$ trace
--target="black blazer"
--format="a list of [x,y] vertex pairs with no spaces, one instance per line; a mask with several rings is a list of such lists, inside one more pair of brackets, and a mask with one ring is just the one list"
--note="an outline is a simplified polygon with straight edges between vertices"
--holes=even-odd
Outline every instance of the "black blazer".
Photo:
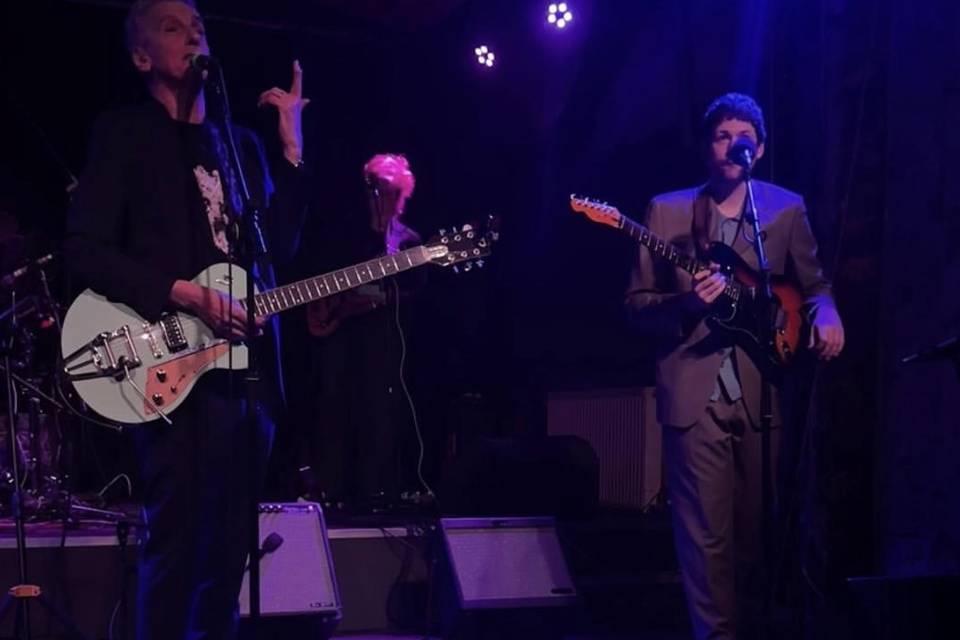
[[[213,243],[207,219],[197,214],[196,203],[201,196],[176,124],[162,105],[152,99],[141,105],[108,112],[99,118],[94,128],[86,166],[67,218],[64,253],[68,268],[86,285],[110,299],[126,304],[148,320],[155,320],[168,305],[169,293],[176,279],[190,280],[212,263],[226,260]],[[308,200],[309,182],[305,172],[284,160],[275,163],[275,183],[269,172],[261,142],[249,129],[233,128],[251,193],[263,204],[263,224],[272,262],[288,261],[296,250]],[[278,363],[266,363],[274,372],[283,394]],[[269,274],[271,264],[266,264],[261,275]],[[274,322],[274,343],[279,337]]]

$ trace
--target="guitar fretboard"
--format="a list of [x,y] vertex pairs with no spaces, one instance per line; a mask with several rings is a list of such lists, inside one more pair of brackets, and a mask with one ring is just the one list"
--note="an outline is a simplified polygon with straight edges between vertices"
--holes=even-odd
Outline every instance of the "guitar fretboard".
[[[704,270],[709,270],[709,264],[701,261],[685,253],[675,245],[659,237],[651,232],[645,227],[624,216],[620,215],[621,229],[640,243],[656,256],[665,260],[684,270],[692,275]],[[736,299],[739,297],[740,289],[739,283],[731,279],[723,293]]]
[[270,315],[369,283],[385,278],[422,265],[430,260],[424,247],[418,246],[393,254],[374,259],[325,274],[299,281],[260,293],[255,296],[256,312],[258,316]]

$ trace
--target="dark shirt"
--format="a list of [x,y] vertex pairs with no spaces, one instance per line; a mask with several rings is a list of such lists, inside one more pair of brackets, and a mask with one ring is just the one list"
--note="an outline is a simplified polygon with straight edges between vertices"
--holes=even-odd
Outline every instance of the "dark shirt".
[[[724,357],[719,371],[715,390],[711,397],[712,402],[723,398],[730,403],[735,402],[740,399],[742,393],[732,357],[733,349],[727,346],[724,350]],[[715,240],[731,246],[742,231],[742,214],[734,218],[725,217],[721,214],[711,198],[710,202],[711,214],[711,220],[715,221],[715,226],[711,234],[711,240]]]

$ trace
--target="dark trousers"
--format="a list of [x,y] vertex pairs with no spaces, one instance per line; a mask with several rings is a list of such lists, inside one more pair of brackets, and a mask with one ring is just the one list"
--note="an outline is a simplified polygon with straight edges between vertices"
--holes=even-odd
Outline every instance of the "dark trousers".
[[[710,402],[697,422],[689,427],[664,426],[664,451],[676,549],[695,637],[699,640],[727,640],[752,638],[757,631],[762,601],[762,563],[761,434],[751,426],[742,400],[735,403]],[[780,429],[771,432],[772,464],[775,478]]]
[[137,605],[137,636],[138,640],[225,639],[236,637],[238,597],[247,555],[248,508],[254,477],[259,491],[272,441],[273,424],[262,411],[258,412],[258,469],[251,469],[249,432],[246,428],[242,381],[238,376],[234,393],[230,393],[222,372],[215,372],[202,379],[181,407],[172,413],[173,427],[159,421],[135,429],[134,438],[144,490],[145,535],[141,536]]
[[306,451],[320,489],[337,498],[364,501],[381,492],[393,499],[403,487],[400,460],[402,439],[411,437],[410,412],[401,385],[399,373],[400,357],[396,350],[396,331],[389,308],[363,317],[355,318],[331,336],[311,345],[311,374],[314,418],[308,432]]

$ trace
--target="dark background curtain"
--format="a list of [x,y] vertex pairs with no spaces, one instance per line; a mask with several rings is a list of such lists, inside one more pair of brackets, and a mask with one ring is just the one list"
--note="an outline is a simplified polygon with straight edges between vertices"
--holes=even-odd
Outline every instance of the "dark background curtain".
[[[798,492],[790,496],[806,535],[798,541],[808,578],[822,588],[848,575],[876,572],[932,573],[958,570],[960,523],[958,430],[950,402],[960,382],[948,364],[898,365],[899,357],[958,332],[958,171],[960,96],[960,11],[954,2],[702,0],[584,2],[568,34],[553,33],[544,26],[544,3],[509,0],[387,3],[321,2],[202,2],[213,51],[224,61],[236,118],[274,141],[274,116],[254,108],[260,90],[289,84],[291,58],[299,57],[305,69],[307,157],[316,172],[316,196],[301,255],[285,276],[307,276],[319,258],[312,251],[326,216],[361,215],[361,163],[375,151],[406,152],[419,179],[408,221],[423,234],[495,211],[503,216],[503,238],[487,270],[458,278],[434,270],[421,321],[431,339],[417,343],[426,374],[419,398],[431,430],[442,433],[463,393],[480,393],[494,430],[506,433],[543,431],[545,390],[650,383],[649,351],[628,332],[619,306],[633,249],[628,241],[569,212],[566,202],[571,191],[608,200],[636,218],[654,193],[691,186],[703,180],[695,127],[710,99],[728,90],[751,92],[765,108],[771,141],[758,175],[805,194],[824,262],[833,275],[849,343],[842,359],[798,383],[793,446]],[[39,1],[4,4],[1,172],[4,197],[25,228],[56,242],[66,205],[64,165],[78,174],[94,114],[141,93],[121,41],[125,2]],[[125,463],[115,437],[84,429],[83,459],[91,483]],[[302,317],[292,314],[285,323],[294,379],[305,336]],[[479,68],[471,51],[482,42],[498,53],[495,69]]]

